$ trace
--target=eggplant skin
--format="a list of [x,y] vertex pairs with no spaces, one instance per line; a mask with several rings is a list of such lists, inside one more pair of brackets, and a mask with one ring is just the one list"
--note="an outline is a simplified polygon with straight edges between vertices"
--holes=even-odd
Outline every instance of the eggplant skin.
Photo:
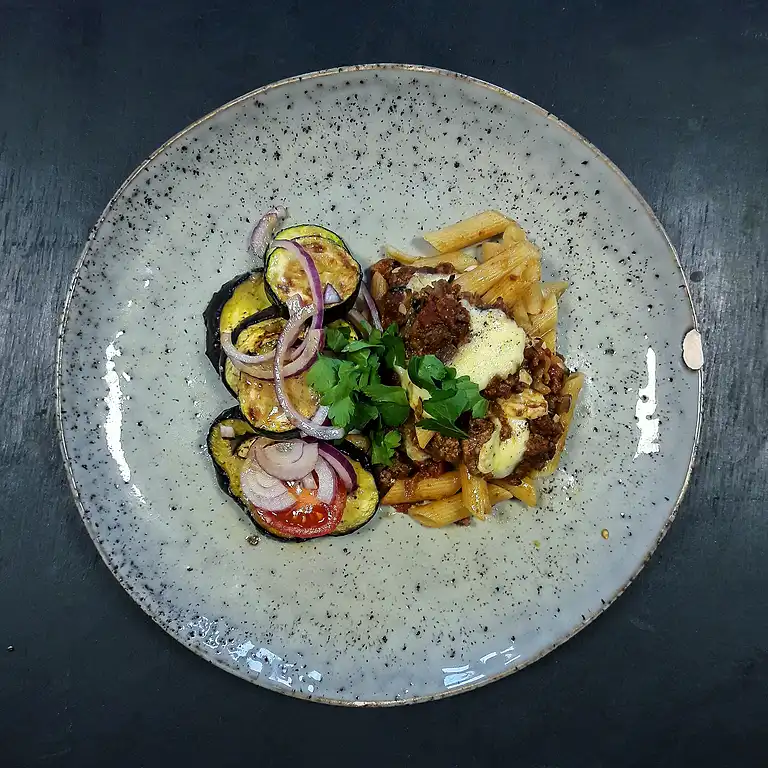
[[274,237],[275,240],[293,240],[297,238],[309,236],[318,236],[323,237],[336,243],[349,253],[350,251],[343,239],[333,231],[319,225],[312,225],[304,224],[286,228],[278,232]]
[[[257,281],[262,274],[261,270],[257,270],[239,275],[221,286],[212,297],[203,313],[203,317],[206,331],[206,355],[216,370],[220,372],[221,364],[220,330],[222,313],[226,304],[233,298],[237,289],[251,279],[254,284],[254,291],[244,291],[245,285],[241,291],[245,293],[241,298],[243,305],[238,314],[244,316],[253,314],[270,306],[270,300],[265,291],[259,286]],[[232,330],[229,326],[226,330]]]
[[[238,390],[239,372],[227,359],[219,345],[219,354],[217,370],[225,387],[235,399],[239,398]],[[241,333],[253,324],[277,318],[282,316],[278,308],[271,305],[246,317],[231,330],[232,341],[235,345]]]

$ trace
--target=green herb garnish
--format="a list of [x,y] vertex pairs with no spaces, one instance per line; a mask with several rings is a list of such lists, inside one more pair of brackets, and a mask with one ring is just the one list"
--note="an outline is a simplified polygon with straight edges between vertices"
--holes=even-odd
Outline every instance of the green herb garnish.
[[416,424],[419,428],[435,431],[447,436],[466,439],[469,435],[455,423],[463,413],[470,412],[473,418],[479,418],[486,415],[489,403],[481,396],[477,385],[466,376],[457,377],[455,368],[446,366],[434,355],[412,357],[408,366],[408,375],[412,382],[427,391],[430,396],[424,407],[428,416]]
[[333,425],[346,429],[371,430],[373,463],[389,465],[402,436],[397,432],[386,428],[400,426],[408,417],[410,410],[406,394],[402,387],[387,385],[381,382],[380,371],[382,364],[390,369],[397,365],[404,366],[405,352],[403,342],[398,333],[396,324],[392,324],[383,333],[367,326],[368,338],[350,342],[348,334],[339,329],[326,328],[326,347],[337,355],[321,354],[307,374],[307,382],[321,395],[321,404],[329,407],[328,415]]

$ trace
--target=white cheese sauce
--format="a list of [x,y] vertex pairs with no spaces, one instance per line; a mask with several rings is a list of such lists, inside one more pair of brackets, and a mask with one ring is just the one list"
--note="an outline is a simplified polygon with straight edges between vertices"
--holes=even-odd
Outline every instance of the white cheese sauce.
[[470,313],[470,339],[458,349],[453,359],[449,364],[455,368],[458,376],[466,375],[482,390],[486,387],[494,376],[505,378],[517,371],[522,363],[526,337],[524,331],[500,309],[479,309],[462,300],[462,304]]

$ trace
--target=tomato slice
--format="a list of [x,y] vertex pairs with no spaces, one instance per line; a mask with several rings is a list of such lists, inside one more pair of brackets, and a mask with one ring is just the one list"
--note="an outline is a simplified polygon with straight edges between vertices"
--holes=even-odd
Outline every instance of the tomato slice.
[[338,481],[336,494],[330,504],[320,502],[305,490],[300,493],[296,504],[289,508],[276,512],[268,511],[252,506],[252,511],[269,531],[280,537],[308,539],[323,536],[331,533],[335,530],[342,518],[346,504],[347,492],[342,483]]

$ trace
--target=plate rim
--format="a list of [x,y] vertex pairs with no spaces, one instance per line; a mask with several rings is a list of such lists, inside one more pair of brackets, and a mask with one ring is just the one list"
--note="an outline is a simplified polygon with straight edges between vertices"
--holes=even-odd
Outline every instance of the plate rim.
[[700,330],[688,281],[676,249],[652,208],[634,185],[614,162],[580,133],[552,113],[535,103],[507,89],[484,80],[443,68],[422,65],[395,63],[372,63],[327,68],[285,78],[259,87],[227,102],[189,124],[158,147],[130,173],[111,197],[88,234],[74,267],[66,292],[58,323],[55,366],[56,425],[59,445],[70,490],[81,519],[92,542],[112,576],[148,617],[183,647],[206,661],[243,680],[273,692],[308,701],[347,707],[392,707],[438,700],[470,691],[507,677],[533,664],[564,644],[606,612],[633,583],[655,552],[674,521],[690,484],[700,445],[703,410],[703,368],[696,371],[698,388],[696,422],[691,452],[682,485],[656,538],[651,542],[638,566],[629,577],[600,607],[593,615],[522,662],[487,678],[458,688],[410,698],[356,701],[311,695],[299,690],[277,689],[224,663],[218,656],[205,654],[198,645],[184,643],[174,631],[132,588],[113,567],[106,551],[95,531],[81,499],[75,480],[64,434],[62,411],[62,377],[63,341],[71,304],[80,273],[97,233],[128,186],[153,160],[195,128],[230,108],[266,92],[301,82],[348,73],[385,71],[411,72],[443,78],[449,78],[483,88],[524,105],[568,132],[609,168],[628,189],[663,239],[682,278],[682,286],[687,298],[693,330]]

